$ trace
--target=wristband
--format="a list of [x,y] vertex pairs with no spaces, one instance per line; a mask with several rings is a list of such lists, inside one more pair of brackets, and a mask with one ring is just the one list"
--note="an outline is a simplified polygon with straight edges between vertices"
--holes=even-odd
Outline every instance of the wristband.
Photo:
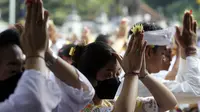
[[26,61],[31,58],[40,58],[44,60],[44,57],[37,55],[35,56],[30,56],[26,57]]
[[197,53],[197,49],[194,47],[187,47],[185,50],[186,57],[187,56],[195,55]]
[[124,77],[129,76],[136,76],[137,74],[137,76],[141,73],[137,72],[127,72],[129,73],[125,73]]

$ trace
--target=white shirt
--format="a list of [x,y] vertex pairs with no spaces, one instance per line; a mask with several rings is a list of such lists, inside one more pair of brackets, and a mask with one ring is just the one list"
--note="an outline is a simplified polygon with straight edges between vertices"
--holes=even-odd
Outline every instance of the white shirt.
[[69,86],[59,80],[59,84],[56,83],[50,79],[45,78],[45,75],[42,75],[41,73],[34,70],[28,70],[24,72],[24,73],[18,84],[14,94],[11,95],[8,100],[5,101],[0,103],[0,111],[3,112],[77,112],[81,110],[86,105],[91,101],[94,95],[94,90],[88,80],[79,72],[80,81],[86,86],[89,88],[86,90],[81,89],[79,90]]
[[[79,80],[80,80],[82,84],[82,88],[80,90],[67,85],[63,82],[57,78],[53,75],[50,76],[54,79],[54,80],[59,86],[61,90],[62,98],[62,99],[58,107],[56,112],[66,112],[67,109],[67,112],[78,112],[84,108],[88,103],[92,101],[93,97],[94,97],[95,91],[93,88],[93,87],[85,76],[76,69],[77,73],[78,75],[79,73]],[[82,89],[85,87],[87,87],[87,90]]]
[[[196,102],[200,101],[200,59],[196,56],[190,56],[186,58],[186,60],[181,59],[179,68],[178,73],[175,80],[173,81],[164,80],[159,79],[162,83],[168,87],[175,96],[179,104],[189,104],[198,103]],[[141,97],[143,97],[152,96],[152,95],[147,88],[143,85],[141,81],[139,81],[138,91],[138,95]],[[120,91],[121,93],[122,84],[124,83],[121,83],[121,84],[118,91],[116,95],[119,95]]]

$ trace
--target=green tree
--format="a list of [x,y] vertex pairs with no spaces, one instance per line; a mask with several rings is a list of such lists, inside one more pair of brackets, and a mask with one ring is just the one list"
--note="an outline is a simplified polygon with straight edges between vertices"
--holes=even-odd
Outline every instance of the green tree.
[[[77,10],[80,15],[83,19],[94,19],[94,18],[99,12],[102,8],[103,10],[110,14],[111,13],[109,9],[110,9],[110,5],[112,4],[113,0],[43,0],[44,6],[50,13],[50,18],[54,20],[56,24],[61,25],[64,21],[69,13],[71,13],[72,9],[72,6],[76,7]],[[0,9],[2,12],[2,16],[3,20],[8,21],[9,11],[9,0],[0,0]],[[24,0],[16,0],[16,19],[19,20],[23,18],[22,15],[22,9],[25,9],[25,6],[23,2],[20,2]]]

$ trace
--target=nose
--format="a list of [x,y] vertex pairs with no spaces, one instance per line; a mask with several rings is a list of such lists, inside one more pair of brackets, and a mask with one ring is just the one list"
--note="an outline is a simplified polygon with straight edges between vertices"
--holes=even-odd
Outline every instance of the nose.
[[166,54],[166,56],[169,60],[170,62],[172,59],[172,49],[171,48],[167,48],[166,52],[165,56]]
[[111,72],[110,78],[114,78],[115,77],[115,73],[113,72]]

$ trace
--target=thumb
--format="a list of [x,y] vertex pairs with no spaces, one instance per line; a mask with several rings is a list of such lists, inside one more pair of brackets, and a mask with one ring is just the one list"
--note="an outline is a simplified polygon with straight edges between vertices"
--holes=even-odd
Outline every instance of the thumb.
[[179,44],[180,44],[179,41],[180,43],[181,33],[180,29],[177,25],[176,27],[176,32],[175,41]]
[[176,28],[176,37],[180,37],[181,36],[181,32],[179,27],[177,25]]

